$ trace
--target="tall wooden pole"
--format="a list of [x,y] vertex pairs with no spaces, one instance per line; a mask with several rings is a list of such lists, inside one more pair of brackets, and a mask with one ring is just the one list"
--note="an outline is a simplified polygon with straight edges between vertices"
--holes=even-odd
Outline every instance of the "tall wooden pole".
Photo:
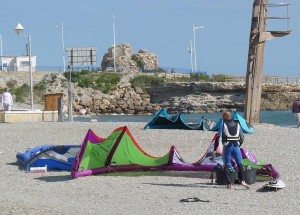
[[253,7],[252,20],[249,45],[248,60],[246,80],[246,92],[245,111],[244,115],[245,119],[251,123],[259,123],[259,116],[261,99],[262,83],[262,78],[264,58],[264,54],[265,40],[260,41],[260,33],[265,32],[266,28],[266,21],[267,13],[266,6],[269,0],[254,0]]
[[284,31],[266,31],[267,19],[285,19],[289,20],[288,12],[286,17],[267,17],[267,7],[281,7],[283,6],[288,8],[289,4],[282,3],[278,3],[268,4],[268,0],[254,0],[253,7],[251,28],[250,35],[249,43],[248,60],[247,66],[246,85],[246,95],[244,115],[245,119],[252,124],[259,123],[259,118],[261,99],[263,71],[265,41],[289,35],[291,32],[289,29],[289,23],[288,25],[288,29]]

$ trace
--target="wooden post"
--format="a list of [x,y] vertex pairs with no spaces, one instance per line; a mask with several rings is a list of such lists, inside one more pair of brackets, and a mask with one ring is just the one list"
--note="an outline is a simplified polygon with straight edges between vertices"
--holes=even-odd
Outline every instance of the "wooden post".
[[[247,65],[246,86],[245,105],[244,116],[246,120],[253,124],[259,123],[259,117],[261,100],[261,96],[263,76],[264,52],[265,45],[265,41],[280,37],[286,36],[290,34],[290,31],[266,31],[267,14],[268,0],[254,0],[253,7],[252,15],[252,19],[249,42],[248,61]],[[287,4],[275,4],[278,6],[287,6]]]
[[266,26],[265,18],[267,13],[266,8],[267,0],[254,0],[253,6],[252,21],[251,28],[249,45],[248,60],[246,80],[246,92],[245,111],[244,116],[245,114],[245,119],[251,123],[259,123],[259,116],[261,97],[262,81],[262,77],[264,57],[264,51],[265,41],[259,42],[259,36],[260,32],[265,32]]

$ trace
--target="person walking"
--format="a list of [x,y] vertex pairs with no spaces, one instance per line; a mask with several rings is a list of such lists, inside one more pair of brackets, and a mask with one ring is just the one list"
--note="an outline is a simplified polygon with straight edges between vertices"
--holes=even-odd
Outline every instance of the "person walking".
[[8,88],[5,88],[5,92],[2,95],[2,109],[3,107],[5,111],[10,111],[13,104],[13,99],[11,95],[8,91]]
[[297,125],[300,130],[300,98],[298,98],[298,99],[294,101],[292,107],[292,111],[294,114],[297,124]]
[[[219,126],[218,134],[216,139],[215,144],[213,155],[214,157],[219,144],[219,140],[221,140],[224,148],[223,151],[223,155],[225,162],[225,171],[227,175],[233,168],[231,164],[231,158],[233,157],[237,165],[238,169],[238,177],[241,185],[247,189],[251,188],[245,181],[245,176],[244,169],[242,163],[242,156],[240,151],[240,147],[244,140],[243,132],[238,121],[233,120],[230,112],[226,111],[222,114],[223,123]],[[227,188],[232,188],[232,184],[229,180],[228,174],[227,176],[229,184],[228,183]]]

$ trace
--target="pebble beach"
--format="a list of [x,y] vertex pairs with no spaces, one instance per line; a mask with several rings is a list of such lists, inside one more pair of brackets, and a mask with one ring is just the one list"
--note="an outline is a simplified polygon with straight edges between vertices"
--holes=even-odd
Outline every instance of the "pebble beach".
[[[173,171],[155,172],[137,172],[115,173],[71,179],[70,172],[25,173],[24,169],[16,164],[16,153],[41,145],[81,144],[87,131],[91,128],[99,137],[108,137],[113,130],[122,126],[127,126],[135,139],[144,151],[154,156],[164,156],[173,144],[185,161],[191,163],[200,160],[215,133],[206,131],[168,130],[143,130],[145,123],[135,122],[86,122],[82,123],[37,122],[33,123],[0,123],[0,153],[1,157],[0,194],[0,214],[96,214],[213,214],[217,213],[226,214],[232,213],[239,214],[298,214],[300,210],[299,198],[300,186],[299,149],[300,137],[300,129],[294,128],[286,128],[268,124],[261,124],[255,125],[256,133],[246,135],[243,147],[260,159],[275,166],[280,172],[281,180],[286,184],[286,188],[276,191],[267,191],[262,188],[267,181],[258,181],[247,190],[237,184],[230,191],[223,186],[212,183],[207,172],[177,172]],[[194,197],[203,200],[198,202],[179,202],[185,198]]]

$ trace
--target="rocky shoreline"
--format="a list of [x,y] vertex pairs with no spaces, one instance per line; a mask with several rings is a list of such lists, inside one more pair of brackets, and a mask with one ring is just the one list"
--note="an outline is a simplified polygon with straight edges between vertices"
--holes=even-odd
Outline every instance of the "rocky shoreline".
[[[95,89],[89,88],[82,88],[72,83],[73,108],[75,113],[83,115],[87,114],[91,115],[114,114],[152,114],[165,107],[169,113],[206,113],[219,112],[224,110],[239,111],[243,111],[245,100],[245,83],[239,82],[169,82],[156,86],[144,86],[144,90],[140,87],[133,87],[129,81],[135,75],[132,73],[124,73],[122,78],[116,89],[107,94]],[[296,98],[300,97],[300,84],[297,82],[293,83],[264,83],[262,89],[261,110],[286,110],[290,109],[292,103]],[[35,72],[33,75],[34,84],[44,81],[46,85],[45,94],[59,93],[63,93],[63,111],[67,115],[68,99],[67,79],[60,73],[47,73]],[[28,73],[24,72],[9,72],[0,74],[0,88],[10,87],[14,82],[14,86],[20,86],[25,83],[28,83]],[[42,109],[44,104],[44,99],[35,95],[34,100],[35,106]],[[30,103],[26,101],[22,104],[18,104],[15,106],[26,108]]]

